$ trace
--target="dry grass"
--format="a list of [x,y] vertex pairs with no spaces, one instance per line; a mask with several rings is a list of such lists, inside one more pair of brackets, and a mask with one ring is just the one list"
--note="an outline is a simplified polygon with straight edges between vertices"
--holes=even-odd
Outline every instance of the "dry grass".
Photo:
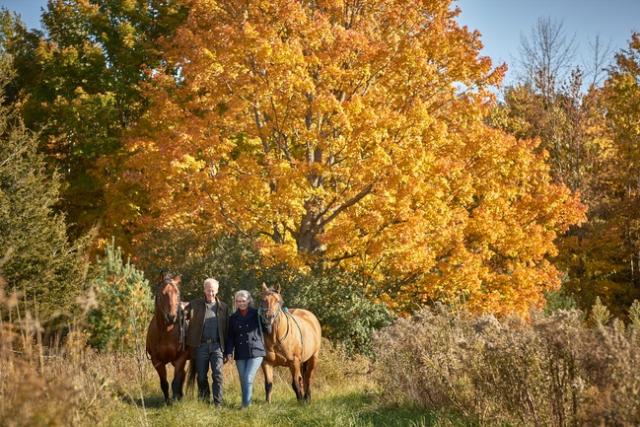
[[87,346],[87,335],[79,326],[78,321],[67,333],[64,340],[55,340],[54,346],[43,345],[43,327],[39,318],[28,313],[21,313],[18,294],[6,295],[0,282],[0,425],[7,426],[95,425],[117,406],[121,395],[139,395],[150,368],[137,350],[131,355],[99,354]]
[[640,425],[640,372],[637,368],[640,361],[640,330],[633,324],[627,327],[617,320],[607,325],[599,323],[589,327],[580,311],[560,311],[549,317],[535,314],[529,322],[516,319],[496,320],[493,316],[475,317],[464,312],[454,313],[442,307],[423,310],[411,319],[402,319],[377,336],[378,359],[376,372],[379,383],[393,402],[413,403],[427,409],[450,410],[478,419],[483,424],[493,425],[501,423],[538,426],[593,425]]

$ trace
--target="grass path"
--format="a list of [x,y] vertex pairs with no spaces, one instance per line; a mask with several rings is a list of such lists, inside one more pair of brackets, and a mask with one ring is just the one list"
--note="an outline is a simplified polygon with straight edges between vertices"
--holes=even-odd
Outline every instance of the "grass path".
[[369,375],[337,370],[335,366],[330,366],[318,375],[312,402],[307,404],[298,403],[288,383],[290,379],[287,371],[278,368],[274,385],[273,404],[264,403],[263,377],[259,372],[254,383],[254,403],[248,410],[241,410],[239,384],[234,367],[230,364],[225,367],[224,406],[219,409],[197,401],[193,396],[188,396],[182,401],[165,407],[156,378],[149,378],[142,388],[143,399],[130,397],[136,393],[121,396],[119,403],[102,424],[110,426],[130,426],[134,425],[167,426],[338,426],[447,426],[465,424],[444,415],[426,412],[412,407],[384,405]]

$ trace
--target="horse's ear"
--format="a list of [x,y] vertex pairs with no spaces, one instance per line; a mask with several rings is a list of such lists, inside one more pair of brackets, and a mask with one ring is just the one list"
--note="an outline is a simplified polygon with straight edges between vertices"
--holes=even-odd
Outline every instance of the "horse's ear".
[[275,290],[277,293],[281,293],[281,288],[280,284],[277,284]]
[[166,274],[164,270],[161,270],[160,273],[158,280],[158,283],[162,283],[164,281],[165,275]]
[[174,280],[175,285],[177,286],[181,284],[181,275],[176,275],[173,280]]
[[265,283],[263,281],[262,286],[263,291],[269,291],[269,289]]

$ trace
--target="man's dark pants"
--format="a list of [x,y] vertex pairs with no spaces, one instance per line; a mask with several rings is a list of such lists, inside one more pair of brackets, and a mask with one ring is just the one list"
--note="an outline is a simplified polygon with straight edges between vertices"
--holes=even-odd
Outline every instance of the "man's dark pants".
[[200,399],[208,402],[210,393],[209,384],[207,377],[208,371],[211,367],[213,384],[212,383],[213,398],[213,402],[216,406],[222,404],[222,394],[223,376],[222,372],[223,366],[223,354],[219,343],[203,343],[196,349],[196,367],[199,395]]

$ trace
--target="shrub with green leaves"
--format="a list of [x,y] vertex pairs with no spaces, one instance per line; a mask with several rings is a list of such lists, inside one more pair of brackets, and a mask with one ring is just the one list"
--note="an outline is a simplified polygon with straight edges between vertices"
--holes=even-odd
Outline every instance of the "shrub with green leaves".
[[283,291],[285,299],[288,305],[296,307],[303,307],[312,311],[319,319],[323,329],[323,335],[342,345],[348,354],[361,353],[368,355],[373,355],[373,336],[375,331],[391,323],[392,313],[381,303],[376,303],[366,296],[361,285],[357,283],[353,275],[337,270],[326,270],[312,274],[296,276]]
[[563,289],[555,291],[550,291],[545,293],[545,297],[546,303],[544,309],[545,314],[549,315],[557,311],[562,310],[572,310],[578,308],[577,303],[574,297]]
[[90,335],[90,343],[100,349],[118,350],[123,351],[140,350],[145,340],[145,332],[153,311],[152,294],[150,286],[143,273],[135,268],[129,260],[123,261],[121,249],[112,242],[107,246],[104,258],[98,259],[92,271],[91,278],[91,289],[94,293],[97,307],[90,311],[88,316]]

